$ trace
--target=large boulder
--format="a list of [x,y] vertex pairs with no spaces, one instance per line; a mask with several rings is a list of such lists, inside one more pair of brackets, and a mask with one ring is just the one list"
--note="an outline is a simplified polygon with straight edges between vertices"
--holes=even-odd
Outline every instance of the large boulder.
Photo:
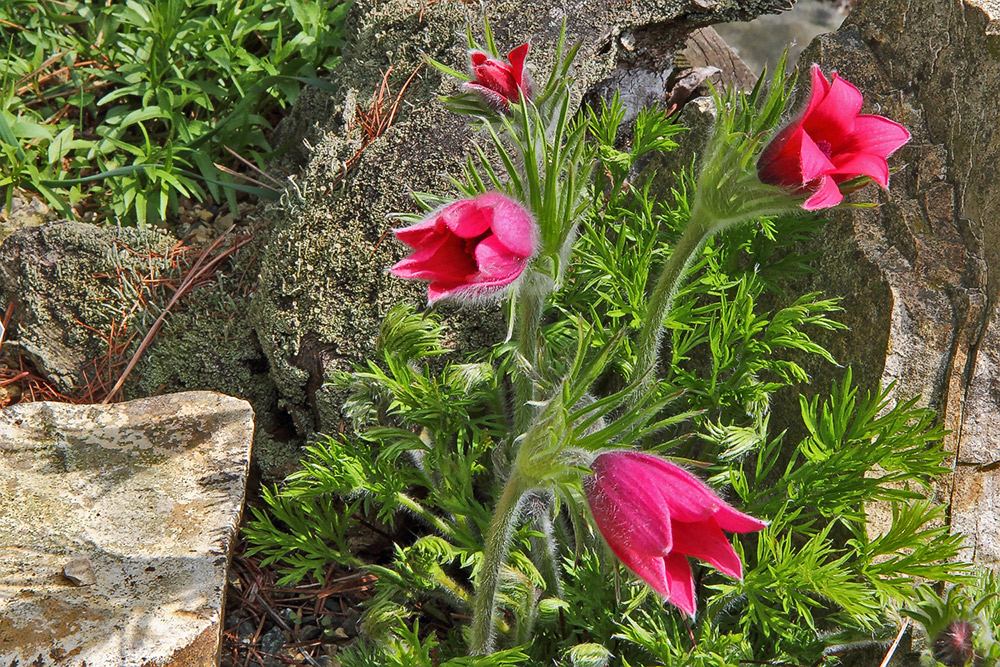
[[208,392],[190,392],[103,406],[79,406],[62,403],[27,403],[0,410],[0,664],[72,667],[209,667],[217,664],[227,565],[244,498],[253,429],[253,413],[248,402]]
[[[893,175],[889,193],[870,187],[856,194],[855,200],[880,204],[874,208],[836,211],[811,250],[819,252],[818,269],[809,286],[844,298],[845,320],[851,329],[825,341],[841,363],[853,366],[855,379],[868,389],[895,382],[893,393],[899,400],[920,395],[922,404],[937,410],[949,433],[945,444],[954,454],[954,473],[940,487],[940,497],[951,504],[951,530],[965,534],[968,556],[979,563],[1000,567],[1000,382],[1000,315],[997,298],[1000,282],[1000,134],[997,130],[996,84],[1000,79],[1000,3],[974,0],[913,0],[905,4],[861,0],[838,32],[818,38],[805,52],[799,63],[819,62],[827,72],[834,68],[864,91],[867,111],[898,119],[911,130],[914,139],[891,160],[903,168]],[[829,386],[830,368],[813,368],[814,388]]]

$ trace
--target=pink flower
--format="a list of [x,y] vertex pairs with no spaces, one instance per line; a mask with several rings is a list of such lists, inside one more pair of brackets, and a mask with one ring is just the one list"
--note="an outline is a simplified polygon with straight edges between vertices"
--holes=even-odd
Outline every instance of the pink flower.
[[836,206],[844,199],[838,184],[862,176],[868,176],[884,188],[888,187],[889,172],[886,159],[910,139],[910,133],[901,125],[882,116],[859,114],[864,99],[858,89],[834,73],[831,81],[827,80],[818,65],[812,65],[812,90],[805,110],[796,120],[779,132],[765,149],[757,164],[760,181],[801,193],[812,193],[802,207],[807,210],[815,210]]
[[393,230],[397,238],[414,249],[413,253],[393,266],[389,271],[400,278],[430,281],[428,296],[430,302],[445,298],[477,299],[497,294],[519,277],[537,246],[537,228],[530,214],[522,205],[502,194],[490,192],[469,200],[457,201],[436,211],[422,221],[405,228]]
[[766,523],[739,512],[720,499],[711,489],[680,467],[656,456],[634,451],[621,450],[599,455],[590,466],[594,474],[584,479],[584,490],[598,528],[613,551],[622,562],[666,599],[692,617],[696,610],[693,575],[686,556],[691,556],[708,562],[727,575],[742,579],[742,563],[722,531],[745,533],[761,530]]
[[471,51],[470,56],[474,81],[466,82],[465,87],[480,94],[489,106],[502,113],[507,111],[511,102],[518,103],[522,94],[529,99],[533,96],[533,86],[524,68],[526,56],[530,45],[526,43],[509,52],[507,61],[498,60],[480,51]]

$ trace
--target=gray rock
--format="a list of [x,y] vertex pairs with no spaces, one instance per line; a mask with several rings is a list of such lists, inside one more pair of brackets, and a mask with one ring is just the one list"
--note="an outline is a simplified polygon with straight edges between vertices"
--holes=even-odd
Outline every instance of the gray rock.
[[[153,294],[143,282],[176,278],[177,272],[168,255],[177,240],[165,232],[100,226],[63,221],[14,232],[0,247],[0,312],[11,302],[15,307],[4,349],[24,355],[62,393],[78,393],[85,384],[84,373],[93,381],[95,360],[102,363],[110,356],[108,339],[113,326],[118,330],[117,342],[132,340],[121,359],[129,359],[172,294],[167,288]],[[124,398],[187,390],[215,390],[249,400],[258,414],[260,448],[254,461],[266,475],[279,475],[288,462],[296,459],[297,447],[290,451],[283,441],[269,434],[278,426],[277,394],[255,334],[245,321],[249,301],[242,292],[247,289],[244,267],[224,266],[209,283],[198,287],[175,304],[157,336],[146,349],[123,389]],[[128,314],[128,329],[120,329]]]
[[[877,203],[877,208],[836,211],[812,250],[820,251],[818,271],[810,283],[829,294],[844,296],[845,317],[851,331],[826,341],[839,361],[853,366],[856,379],[865,387],[896,382],[894,397],[921,396],[922,403],[938,411],[943,425],[951,431],[945,444],[954,454],[955,473],[939,489],[940,498],[951,503],[951,530],[965,534],[968,556],[979,563],[1000,567],[1000,536],[996,488],[1000,487],[1000,342],[1000,316],[997,299],[1000,282],[1000,136],[996,129],[996,83],[1000,78],[997,35],[1000,3],[968,0],[915,0],[904,5],[874,0],[860,0],[839,32],[818,38],[804,53],[799,63],[819,62],[827,71],[834,69],[861,88],[866,98],[866,111],[896,118],[911,130],[914,140],[889,161],[896,169],[888,194],[870,186],[855,195],[855,200]],[[830,368],[816,368],[814,386],[828,386]],[[873,531],[882,524],[876,515]]]
[[38,198],[19,195],[13,195],[9,209],[0,202],[0,243],[15,231],[40,225],[53,220],[56,216],[46,204]]
[[[448,2],[416,4],[405,0],[355,2],[349,34],[357,35],[346,51],[339,98],[306,97],[284,130],[304,132],[312,153],[289,198],[267,214],[274,219],[271,235],[261,255],[260,275],[251,310],[251,322],[267,355],[281,399],[301,434],[339,428],[341,395],[324,387],[333,372],[370,357],[382,315],[398,301],[423,302],[423,286],[390,278],[385,270],[403,256],[403,247],[387,236],[394,225],[390,213],[415,210],[410,190],[449,194],[447,175],[456,176],[473,141],[488,147],[488,137],[474,136],[466,119],[447,113],[433,97],[458,90],[458,84],[425,67],[419,70],[403,97],[393,126],[355,158],[365,139],[357,119],[369,106],[390,67],[390,102],[426,54],[462,70],[467,59],[464,35],[467,25],[482,40],[482,6]],[[486,6],[499,48],[508,49],[530,39],[529,70],[542,82],[552,67],[557,34],[566,18],[569,43],[582,42],[576,68],[578,100],[589,87],[606,77],[620,61],[626,67],[658,56],[667,65],[693,29],[713,22],[745,19],[788,8],[785,0],[724,1],[652,0],[564,3],[547,0],[524,2],[509,0]],[[494,342],[503,332],[497,312],[479,308],[466,317],[454,312],[458,346]],[[348,173],[346,165],[354,160],[357,165]]]
[[83,384],[82,374],[88,363],[108,353],[100,334],[110,330],[113,321],[138,302],[121,291],[118,273],[137,275],[164,267],[163,257],[174,240],[169,235],[126,228],[101,227],[79,222],[59,222],[20,230],[8,237],[0,247],[0,305],[15,304],[15,316],[6,337],[63,393],[72,392]]
[[180,667],[216,665],[228,556],[243,504],[254,418],[248,402],[208,392],[191,392],[103,406],[78,406],[60,403],[26,403],[0,410],[0,665],[58,665],[62,667]]

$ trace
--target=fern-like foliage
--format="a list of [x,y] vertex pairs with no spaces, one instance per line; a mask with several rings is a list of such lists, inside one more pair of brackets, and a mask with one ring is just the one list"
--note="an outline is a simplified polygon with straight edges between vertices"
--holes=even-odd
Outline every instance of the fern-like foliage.
[[[630,336],[643,323],[648,275],[665,262],[690,213],[694,177],[689,170],[677,175],[669,193],[657,193],[638,169],[651,152],[673,149],[678,127],[660,111],[643,112],[629,132],[622,132],[623,109],[616,99],[574,120],[556,88],[545,101],[559,111],[557,127],[544,127],[528,104],[485,127],[492,147],[476,150],[457,189],[467,195],[494,187],[540,206],[559,223],[544,244],[573,246],[564,266],[549,267],[558,287],[546,305],[539,364],[527,364],[505,343],[462,359],[448,350],[437,317],[400,306],[386,315],[376,358],[336,380],[350,392],[344,408],[356,436],[322,438],[309,448],[301,471],[264,495],[268,511],[256,511],[247,531],[254,550],[284,569],[287,583],[324,569],[331,560],[374,573],[378,582],[362,622],[367,640],[342,655],[345,667],[365,665],[578,666],[817,664],[845,646],[884,639],[898,610],[922,601],[918,580],[961,581],[969,575],[956,560],[961,542],[943,526],[943,508],[927,498],[933,478],[945,471],[942,432],[930,411],[890,399],[892,387],[866,392],[855,387],[849,368],[825,396],[800,399],[802,441],[789,443],[770,423],[773,397],[809,380],[799,360],[805,355],[835,361],[814,339],[816,332],[839,330],[837,301],[818,294],[785,295],[788,279],[807,270],[809,260],[794,249],[820,223],[805,215],[771,216],[719,235],[702,250],[666,318],[659,382],[626,410],[636,358]],[[695,565],[700,615],[685,619],[618,566],[587,522],[578,482],[586,453],[612,447],[637,446],[692,463],[739,508],[770,523],[764,531],[736,539],[735,547],[745,567],[742,582]],[[499,653],[466,658],[462,620],[468,617],[485,532],[516,449],[540,458],[547,488],[525,501],[499,585]],[[783,86],[728,100],[738,111],[720,131],[763,137],[776,122],[789,88]],[[538,392],[533,421],[525,433],[512,433],[511,369],[526,373]],[[368,554],[360,535],[375,526],[383,537],[382,551]],[[531,439],[543,432],[550,448],[515,448],[515,438]],[[885,517],[876,531],[868,524],[876,503]],[[433,209],[444,200],[419,194],[422,206]],[[523,172],[514,154],[537,157]],[[497,126],[520,144],[513,150],[502,141]],[[563,200],[545,193],[558,182]],[[996,615],[994,606],[975,612]]]

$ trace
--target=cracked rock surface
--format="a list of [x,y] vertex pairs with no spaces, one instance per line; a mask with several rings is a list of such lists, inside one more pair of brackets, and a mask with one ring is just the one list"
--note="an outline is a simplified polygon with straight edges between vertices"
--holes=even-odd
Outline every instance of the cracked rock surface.
[[79,406],[60,403],[26,403],[0,410],[0,666],[75,667],[199,667],[217,664],[228,554],[242,511],[254,416],[248,402],[209,392],[189,392],[102,406]]
[[[1000,2],[975,0],[911,0],[905,4],[861,0],[838,32],[820,37],[805,51],[799,63],[819,62],[826,71],[836,69],[865,93],[867,113],[878,113],[899,120],[911,130],[914,139],[891,159],[891,165],[904,167],[893,175],[889,193],[870,187],[856,194],[854,200],[879,203],[877,208],[836,211],[812,250],[819,252],[818,270],[808,287],[844,297],[845,320],[851,329],[825,341],[840,363],[853,366],[855,378],[865,389],[896,382],[893,396],[901,400],[920,395],[922,404],[937,410],[949,433],[944,444],[954,455],[954,472],[939,484],[939,500],[950,504],[951,531],[966,535],[967,556],[979,564],[1000,567],[1000,287],[1000,134],[997,130],[996,83],[1000,77]],[[822,390],[839,370],[815,368],[813,387]],[[882,526],[876,510],[872,530]]]

